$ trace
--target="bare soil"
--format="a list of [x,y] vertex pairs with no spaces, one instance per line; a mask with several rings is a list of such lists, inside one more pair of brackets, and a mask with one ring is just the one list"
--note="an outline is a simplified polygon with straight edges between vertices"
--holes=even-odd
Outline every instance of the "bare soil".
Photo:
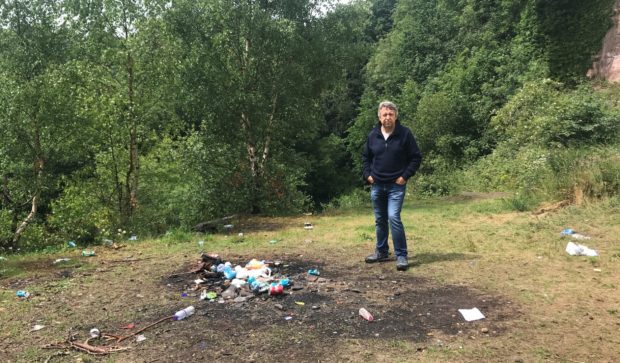
[[[193,290],[195,274],[175,275],[193,269],[200,256],[189,255],[172,271],[160,268],[165,261],[144,257],[115,258],[120,253],[113,253],[105,257],[99,256],[68,266],[56,266],[49,260],[40,261],[27,268],[38,271],[32,278],[2,282],[6,288],[14,289],[39,283],[45,287],[23,303],[32,305],[32,316],[42,318],[44,323],[61,325],[59,316],[46,316],[45,311],[67,312],[65,319],[77,316],[64,333],[37,339],[46,330],[30,333],[40,348],[47,344],[62,341],[72,333],[80,341],[87,339],[90,328],[97,327],[104,333],[124,336],[189,305],[196,306],[196,314],[182,321],[165,321],[144,331],[145,341],[137,342],[133,337],[119,344],[131,350],[111,354],[109,358],[125,362],[187,362],[205,359],[220,361],[359,361],[362,357],[342,355],[339,351],[344,342],[380,347],[379,342],[408,341],[416,344],[416,353],[421,354],[429,347],[440,347],[462,339],[473,339],[477,336],[492,339],[503,334],[510,320],[518,318],[512,303],[500,295],[477,290],[467,286],[449,285],[439,286],[427,279],[396,271],[394,261],[372,264],[350,261],[345,264],[328,263],[324,260],[284,255],[268,257],[279,263],[273,267],[273,276],[286,276],[294,283],[282,296],[249,293],[245,302],[199,300],[200,290]],[[85,280],[91,280],[88,284],[103,285],[108,274],[134,276],[127,278],[126,288],[100,286],[95,289],[85,288],[86,297],[79,290],[51,298],[56,286],[72,281],[79,285]],[[25,347],[4,335],[0,343],[10,362]],[[488,319],[478,322],[465,322],[457,309],[478,307]],[[80,352],[57,350],[46,351],[54,361],[73,361]],[[227,284],[223,278],[215,278],[203,286],[220,294]],[[363,306],[375,317],[371,323],[359,316],[358,312]],[[243,264],[255,256],[234,256],[233,263]],[[89,342],[97,346],[110,346],[104,339],[94,339]],[[82,271],[83,263],[98,265],[94,271]],[[319,278],[308,275],[307,270],[317,268],[320,272]],[[130,323],[134,323],[134,329],[120,329]],[[119,316],[127,315],[125,320],[117,320]]]

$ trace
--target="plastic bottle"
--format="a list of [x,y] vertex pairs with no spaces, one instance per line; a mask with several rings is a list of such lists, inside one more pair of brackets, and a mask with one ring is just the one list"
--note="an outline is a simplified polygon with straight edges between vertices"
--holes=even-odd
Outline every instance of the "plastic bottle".
[[173,320],[177,321],[180,320],[184,319],[189,316],[193,315],[195,311],[195,308],[192,306],[190,306],[186,308],[178,311],[174,314]]
[[361,316],[368,321],[373,321],[374,318],[373,317],[365,308],[360,308],[359,311],[359,315]]

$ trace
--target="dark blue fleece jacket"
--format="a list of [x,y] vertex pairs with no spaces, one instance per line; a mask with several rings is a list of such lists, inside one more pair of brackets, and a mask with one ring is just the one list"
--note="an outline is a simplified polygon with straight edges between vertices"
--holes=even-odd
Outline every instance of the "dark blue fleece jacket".
[[397,178],[401,176],[406,180],[413,176],[420,166],[422,159],[422,155],[420,150],[410,129],[397,122],[394,130],[386,141],[381,132],[381,125],[376,126],[369,134],[362,154],[363,170],[363,180],[367,181],[368,176],[372,176],[375,182],[384,183],[391,183],[395,182]]

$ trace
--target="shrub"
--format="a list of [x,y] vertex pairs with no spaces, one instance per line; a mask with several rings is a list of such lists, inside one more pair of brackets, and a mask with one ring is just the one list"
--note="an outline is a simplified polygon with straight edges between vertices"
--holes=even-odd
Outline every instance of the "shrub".
[[108,217],[107,209],[101,204],[95,192],[93,190],[94,186],[86,183],[80,183],[80,185],[69,186],[65,188],[61,197],[52,202],[52,213],[49,218],[48,222],[51,228],[58,232],[60,238],[66,239],[70,239],[85,243],[92,242],[102,228],[111,228],[111,223]]

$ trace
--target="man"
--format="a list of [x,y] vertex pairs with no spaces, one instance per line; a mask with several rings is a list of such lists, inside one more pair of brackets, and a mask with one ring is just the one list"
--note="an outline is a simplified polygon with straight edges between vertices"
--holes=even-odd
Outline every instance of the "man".
[[401,220],[400,215],[406,192],[406,184],[408,179],[415,174],[421,164],[422,156],[411,130],[401,125],[398,120],[398,108],[391,102],[385,101],[380,103],[378,110],[379,124],[369,133],[362,156],[364,180],[371,185],[371,198],[375,216],[376,234],[377,239],[375,252],[364,260],[368,263],[373,263],[387,260],[389,255],[388,238],[389,234],[388,225],[392,232],[392,237],[396,259],[397,270],[404,271],[408,269],[407,252],[407,244],[404,227]]

